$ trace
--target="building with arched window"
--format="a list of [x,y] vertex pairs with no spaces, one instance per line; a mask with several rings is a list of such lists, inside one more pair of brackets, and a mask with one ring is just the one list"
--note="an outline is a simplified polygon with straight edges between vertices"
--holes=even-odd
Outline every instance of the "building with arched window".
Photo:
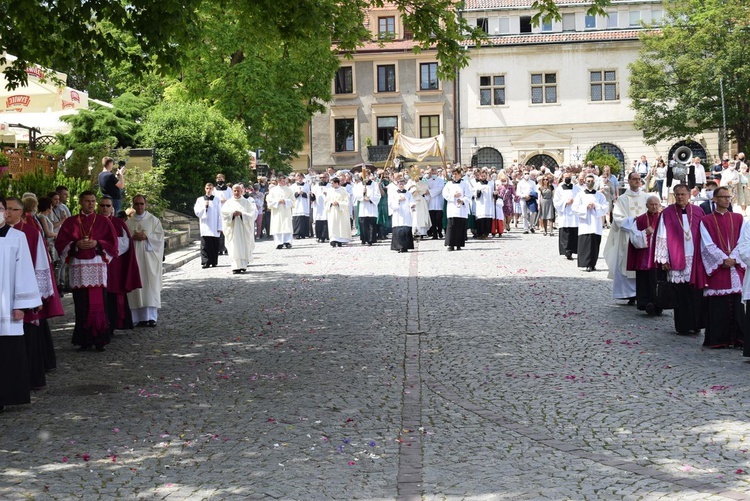
[[[529,0],[466,0],[463,17],[487,33],[488,39],[480,47],[470,46],[471,59],[468,66],[460,71],[456,84],[457,98],[458,157],[463,164],[479,162],[480,152],[497,151],[508,165],[514,163],[553,166],[582,163],[589,151],[597,146],[612,154],[627,166],[644,154],[650,161],[661,155],[666,161],[677,140],[645,145],[642,131],[634,128],[635,111],[630,108],[628,65],[637,59],[643,23],[661,23],[663,9],[661,0],[614,0],[606,9],[608,16],[591,16],[586,13],[590,3],[582,1],[557,2],[562,18],[533,26],[530,19],[537,12]],[[693,141],[704,151],[714,155],[718,153],[718,133],[707,132]]]

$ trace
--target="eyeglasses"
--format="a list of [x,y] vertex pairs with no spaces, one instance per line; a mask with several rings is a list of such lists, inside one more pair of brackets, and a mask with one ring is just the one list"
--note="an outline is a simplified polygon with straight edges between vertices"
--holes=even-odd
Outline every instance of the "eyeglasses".
[[99,204],[99,208],[100,207],[108,208],[113,206],[110,204],[107,205],[103,204]]

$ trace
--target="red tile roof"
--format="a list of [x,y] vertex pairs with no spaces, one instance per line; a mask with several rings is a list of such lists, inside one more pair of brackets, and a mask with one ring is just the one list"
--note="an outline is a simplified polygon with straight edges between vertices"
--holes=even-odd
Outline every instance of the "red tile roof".
[[[633,30],[618,30],[596,31],[554,33],[490,36],[482,44],[488,46],[527,45],[559,43],[595,42],[600,41],[631,40],[637,40],[639,35],[645,31],[640,29]],[[473,46],[474,44],[464,40],[463,44],[469,46]]]
[[[466,0],[463,11],[517,8],[531,8],[536,0]],[[588,5],[592,5],[592,0],[559,0],[555,2],[558,7],[571,6]],[[612,0],[611,4],[626,3],[633,3],[629,0]],[[662,3],[657,0],[643,0],[643,3]]]

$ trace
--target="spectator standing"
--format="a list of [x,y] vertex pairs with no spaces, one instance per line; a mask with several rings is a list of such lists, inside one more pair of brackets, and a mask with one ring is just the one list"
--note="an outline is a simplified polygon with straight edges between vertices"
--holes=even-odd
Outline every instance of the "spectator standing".
[[122,205],[122,195],[124,187],[124,173],[125,169],[123,165],[113,173],[114,167],[114,159],[105,156],[102,160],[103,171],[98,176],[98,180],[100,191],[102,195],[108,195],[112,200],[115,213],[120,212]]

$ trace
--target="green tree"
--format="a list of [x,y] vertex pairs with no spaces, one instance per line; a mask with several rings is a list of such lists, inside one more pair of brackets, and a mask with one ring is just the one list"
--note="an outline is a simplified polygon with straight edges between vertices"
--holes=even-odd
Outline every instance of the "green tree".
[[[643,44],[638,60],[630,65],[630,95],[636,114],[635,127],[643,129],[647,144],[653,144],[664,139],[691,138],[704,131],[722,128],[722,104],[725,106],[728,137],[736,140],[742,151],[750,139],[750,75],[750,47],[747,42],[750,19],[750,6],[745,0],[688,0],[683,2],[667,2],[663,28],[645,32],[641,38]],[[722,103],[721,92],[723,83],[724,99]]]
[[172,209],[190,214],[196,197],[202,193],[202,188],[205,183],[213,180],[216,173],[223,172],[229,181],[236,182],[245,181],[249,175],[248,169],[249,159],[247,138],[244,128],[240,123],[229,121],[218,111],[202,103],[193,102],[165,101],[154,108],[144,120],[140,140],[142,146],[156,149],[158,166],[164,170],[164,197]]
[[[108,62],[127,61],[134,75],[152,69],[175,69],[193,33],[189,27],[199,28],[202,20],[199,14],[206,4],[237,13],[236,22],[251,18],[257,21],[249,29],[260,31],[269,30],[280,33],[284,40],[317,40],[323,32],[344,51],[354,50],[367,38],[363,29],[363,11],[370,7],[383,7],[385,0],[318,0],[314,2],[303,0],[225,0],[218,2],[211,0],[140,0],[118,1],[107,0],[31,2],[27,0],[2,0],[0,7],[0,24],[5,28],[0,43],[0,65],[10,62],[4,71],[10,89],[27,81],[26,68],[32,63],[73,73],[79,77],[93,82],[97,76],[106,76]],[[443,77],[465,65],[468,57],[460,42],[467,35],[478,43],[482,35],[458,15],[457,4],[452,0],[395,0],[396,5],[420,48],[435,47]],[[535,0],[533,7],[541,18],[560,17],[555,0]],[[591,0],[592,11],[600,12],[611,0]],[[12,63],[4,54],[11,54],[18,57]],[[112,35],[114,29],[122,35]]]
[[611,173],[617,176],[622,170],[622,164],[616,157],[604,151],[604,150],[597,146],[597,147],[590,150],[587,154],[585,160],[586,163],[590,161],[592,162],[601,169],[606,165],[610,166]]

